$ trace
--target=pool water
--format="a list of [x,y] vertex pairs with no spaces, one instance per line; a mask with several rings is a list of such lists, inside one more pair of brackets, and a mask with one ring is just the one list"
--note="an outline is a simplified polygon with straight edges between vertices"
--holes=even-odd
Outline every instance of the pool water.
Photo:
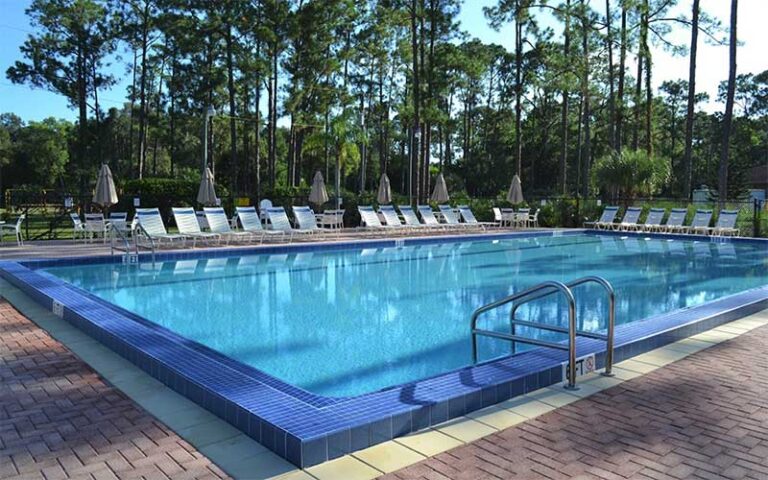
[[[723,243],[585,234],[577,235],[422,244],[395,248],[368,248],[160,262],[136,265],[108,264],[47,268],[48,272],[99,297],[232,358],[313,393],[328,396],[352,396],[429,377],[471,364],[470,317],[474,309],[545,280],[569,281],[585,275],[601,275],[611,282],[616,290],[616,318],[618,325],[701,304],[727,295],[768,284],[768,252],[763,244],[737,242]],[[603,330],[607,316],[607,299],[598,285],[585,285],[575,289],[578,320],[586,330]],[[564,304],[554,296],[521,307],[520,318],[566,325]],[[510,354],[510,344],[500,339],[480,338],[481,360]],[[483,316],[479,327],[504,330],[509,308],[503,308]],[[519,328],[518,333],[554,340],[564,340],[562,334]]]

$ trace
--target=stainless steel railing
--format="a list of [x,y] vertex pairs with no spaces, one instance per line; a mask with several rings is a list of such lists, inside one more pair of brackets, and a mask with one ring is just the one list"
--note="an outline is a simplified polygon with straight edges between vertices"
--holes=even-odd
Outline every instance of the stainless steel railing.
[[[551,281],[542,283],[479,308],[473,314],[471,318],[472,346],[473,363],[477,362],[478,353],[477,344],[477,336],[486,336],[511,341],[513,346],[517,343],[522,343],[568,351],[567,382],[565,389],[576,389],[576,337],[579,336],[606,341],[605,375],[612,375],[615,317],[615,293],[609,282],[601,277],[589,276],[566,283]],[[581,330],[577,326],[575,299],[571,288],[592,282],[603,286],[609,297],[609,316],[606,334]],[[563,295],[568,303],[568,328],[543,323],[517,319],[514,314],[521,305],[557,293]],[[477,328],[478,318],[484,313],[510,303],[514,303],[510,313],[510,334]],[[516,329],[517,325],[568,334],[568,343],[566,344],[517,335]]]

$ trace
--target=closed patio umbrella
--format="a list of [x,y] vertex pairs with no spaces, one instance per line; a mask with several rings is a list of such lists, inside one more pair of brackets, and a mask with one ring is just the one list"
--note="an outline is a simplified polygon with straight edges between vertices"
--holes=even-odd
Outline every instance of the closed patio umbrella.
[[437,203],[444,203],[448,202],[450,198],[447,190],[447,186],[444,177],[441,172],[437,177],[434,190],[431,197],[431,200]]
[[214,178],[210,168],[206,168],[201,182],[197,196],[197,202],[206,206],[217,206],[217,199],[214,186]]
[[388,204],[392,202],[391,190],[390,181],[386,173],[382,173],[380,180],[380,183],[378,188],[377,201],[380,204]]
[[524,202],[522,188],[520,179],[518,175],[514,175],[507,196],[507,201],[513,204],[516,204]]
[[313,179],[309,196],[309,202],[314,204],[320,206],[328,202],[329,198],[326,189],[323,176],[320,171],[317,171]]
[[100,205],[105,208],[115,205],[118,201],[118,198],[112,174],[110,169],[107,164],[102,164],[97,180],[96,186],[92,200],[95,203]]

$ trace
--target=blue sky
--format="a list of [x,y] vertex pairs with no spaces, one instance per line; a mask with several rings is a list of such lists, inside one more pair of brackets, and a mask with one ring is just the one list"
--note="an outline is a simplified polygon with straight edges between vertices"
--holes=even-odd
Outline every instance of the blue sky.
[[[24,12],[30,0],[0,0],[0,6],[3,13],[0,17],[0,72],[0,112],[13,112],[25,120],[39,120],[50,116],[74,119],[77,113],[70,109],[62,96],[49,92],[11,83],[5,76],[6,69],[20,58],[19,46],[23,44],[31,28]],[[740,0],[739,5],[739,38],[742,44],[738,52],[738,73],[756,73],[768,69],[768,56],[764,51],[768,38],[765,32],[764,19],[768,17],[768,0]],[[697,81],[699,91],[707,91],[712,99],[705,108],[710,111],[721,110],[722,106],[715,101],[718,83],[727,77],[728,63],[727,48],[704,44],[700,35],[699,67]],[[466,0],[458,19],[465,31],[485,42],[501,44],[511,50],[514,40],[512,28],[508,25],[497,32],[488,27],[481,8],[495,4],[496,0]],[[654,83],[657,87],[665,80],[687,78],[688,57],[675,57],[656,46],[654,50]],[[100,100],[105,108],[121,105],[128,79],[123,65],[114,65],[114,74],[122,80],[109,91],[101,92]],[[701,0],[701,8],[727,24],[730,4],[729,0]],[[672,34],[671,39],[676,42],[688,43],[690,32],[681,29]],[[674,13],[687,13],[691,2],[682,0]],[[593,2],[601,8],[605,3],[601,0]]]

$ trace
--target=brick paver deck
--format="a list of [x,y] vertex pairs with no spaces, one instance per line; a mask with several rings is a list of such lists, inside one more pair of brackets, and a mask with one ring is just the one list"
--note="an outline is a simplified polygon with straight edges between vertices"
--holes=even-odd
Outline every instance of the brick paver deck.
[[173,432],[137,406],[121,392],[108,385],[89,367],[46,333],[19,313],[4,300],[0,300],[0,478],[45,479],[49,480],[68,477],[102,479],[120,478],[175,479],[222,478],[227,475]]
[[768,473],[768,327],[762,327],[725,342],[714,346],[679,361],[516,426],[431,458],[384,477],[389,480],[404,479],[587,478],[620,479],[698,478],[767,479]]

